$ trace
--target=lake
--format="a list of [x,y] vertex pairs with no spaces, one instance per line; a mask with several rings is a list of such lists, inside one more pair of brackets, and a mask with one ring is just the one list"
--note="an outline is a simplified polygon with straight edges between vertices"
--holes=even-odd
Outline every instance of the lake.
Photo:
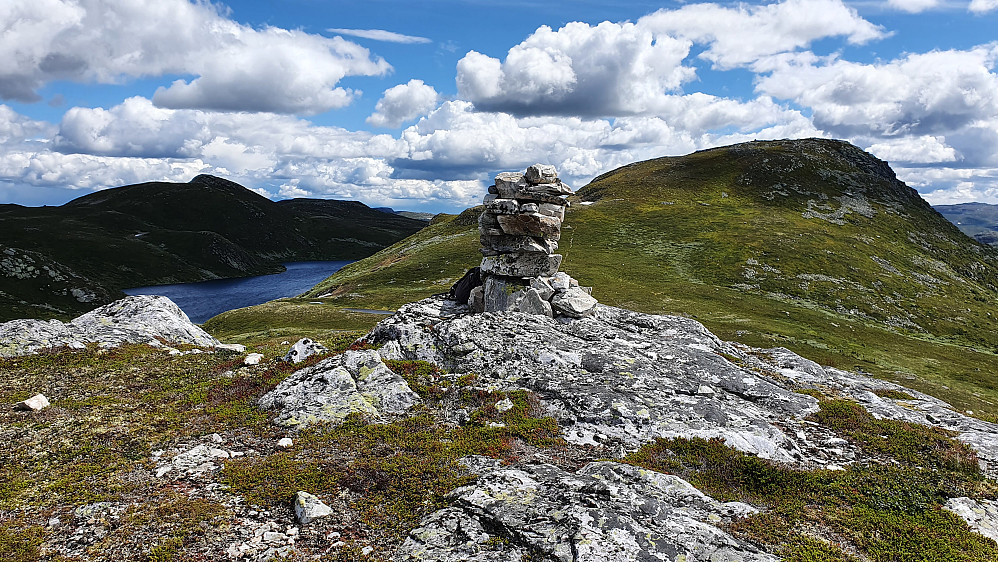
[[282,273],[233,279],[210,280],[202,282],[152,286],[125,289],[123,292],[129,295],[160,295],[169,297],[190,317],[191,321],[199,324],[218,314],[232,309],[250,306],[280,298],[295,296],[304,292],[352,261],[311,261],[285,263],[286,271]]

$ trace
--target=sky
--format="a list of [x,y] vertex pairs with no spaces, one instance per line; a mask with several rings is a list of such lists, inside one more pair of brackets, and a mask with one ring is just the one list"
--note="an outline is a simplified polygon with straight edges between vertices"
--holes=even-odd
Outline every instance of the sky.
[[412,211],[455,212],[479,202],[495,174],[550,162],[574,189],[596,176],[631,162],[758,139],[822,137],[845,139],[889,162],[900,178],[934,204],[998,201],[998,0],[788,0],[771,3],[444,0],[412,1],[270,0],[1,0],[0,5],[0,203],[58,205],[96,190],[147,181],[185,182],[202,173],[226,177],[275,200],[296,197],[347,199]]

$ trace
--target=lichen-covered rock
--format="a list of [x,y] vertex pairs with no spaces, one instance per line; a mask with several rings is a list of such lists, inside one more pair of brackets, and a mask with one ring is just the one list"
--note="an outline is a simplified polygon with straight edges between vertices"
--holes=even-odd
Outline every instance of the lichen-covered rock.
[[720,503],[705,495],[680,478],[613,462],[594,462],[574,474],[550,465],[529,465],[518,468],[499,468],[483,474],[474,484],[457,489],[449,495],[452,505],[425,518],[398,550],[394,559],[406,561],[485,561],[516,560],[529,552],[542,559],[567,562],[704,560],[756,562],[778,560],[747,543],[735,539],[714,525],[756,512],[754,508],[742,503]]
[[324,503],[317,497],[309,493],[302,491],[298,491],[293,506],[297,520],[302,524],[308,524],[317,519],[331,515],[333,511],[329,506]]
[[582,318],[592,313],[598,303],[596,299],[579,287],[569,287],[569,288],[554,295],[551,301],[551,305],[554,311],[565,316],[576,318]]
[[998,501],[990,500],[982,500],[978,501],[967,497],[949,498],[942,508],[952,512],[964,520],[973,531],[998,542]]
[[[796,391],[810,388],[856,400],[875,416],[937,426],[958,432],[958,439],[975,448],[986,472],[998,473],[998,425],[959,414],[942,401],[889,382],[821,366],[784,349],[761,350],[720,340],[697,322],[688,318],[643,314],[597,304],[590,318],[556,319],[513,311],[472,314],[437,297],[403,306],[394,316],[383,321],[366,337],[388,358],[427,360],[453,373],[475,372],[481,384],[505,390],[524,389],[536,393],[548,414],[557,418],[567,440],[576,444],[619,443],[623,449],[634,449],[659,437],[718,437],[736,449],[807,468],[840,466],[856,460],[856,447],[824,428],[802,419],[817,410],[817,400]],[[899,400],[878,396],[880,390],[905,391],[913,400]],[[551,285],[561,286],[566,280],[557,278]]]
[[84,348],[88,343],[95,343],[103,347],[113,347],[129,343],[152,343],[158,346],[160,340],[175,344],[191,344],[206,347],[215,347],[220,343],[198,326],[192,323],[184,312],[166,296],[140,295],[127,297],[96,309],[65,323],[54,320],[16,320],[0,324],[0,356],[16,356],[56,347]]
[[405,381],[385,366],[378,352],[373,350],[347,352],[324,360],[313,366],[297,371],[279,384],[275,389],[261,397],[259,403],[262,408],[281,410],[275,420],[279,425],[302,427],[322,421],[341,421],[350,413],[360,413],[375,417],[403,412],[419,402],[419,397],[413,392]]
[[328,351],[326,347],[319,343],[308,338],[303,338],[295,342],[282,359],[285,362],[299,363],[313,355],[324,353]]

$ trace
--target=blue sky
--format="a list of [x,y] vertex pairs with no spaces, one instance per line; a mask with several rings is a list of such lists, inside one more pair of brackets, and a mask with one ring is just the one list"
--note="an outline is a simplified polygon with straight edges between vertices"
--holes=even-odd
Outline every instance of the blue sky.
[[630,162],[755,139],[821,136],[846,139],[890,162],[901,178],[935,204],[998,199],[998,0],[894,0],[887,2],[792,0],[771,3],[567,2],[440,0],[430,2],[293,0],[211,2],[182,0],[4,0],[0,10],[0,203],[59,204],[98,189],[152,180],[187,181],[200,172],[227,177],[272,198],[305,197],[348,199],[412,210],[457,211],[477,202],[497,171],[521,169],[534,162],[553,163],[572,186],[580,187],[594,176]]

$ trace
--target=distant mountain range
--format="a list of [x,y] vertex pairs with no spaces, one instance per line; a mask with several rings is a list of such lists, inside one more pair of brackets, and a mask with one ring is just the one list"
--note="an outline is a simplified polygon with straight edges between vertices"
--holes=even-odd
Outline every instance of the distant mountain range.
[[123,288],[282,272],[282,262],[310,260],[351,260],[367,256],[425,227],[427,221],[375,210],[355,201],[296,199],[274,202],[232,181],[201,174],[188,183],[151,182],[94,192],[57,207],[26,207],[10,204],[0,205],[0,320],[29,317],[62,317],[77,314],[120,297]]
[[968,203],[949,205],[936,205],[935,208],[962,231],[982,243],[998,247],[998,205],[983,203],[973,202]]

